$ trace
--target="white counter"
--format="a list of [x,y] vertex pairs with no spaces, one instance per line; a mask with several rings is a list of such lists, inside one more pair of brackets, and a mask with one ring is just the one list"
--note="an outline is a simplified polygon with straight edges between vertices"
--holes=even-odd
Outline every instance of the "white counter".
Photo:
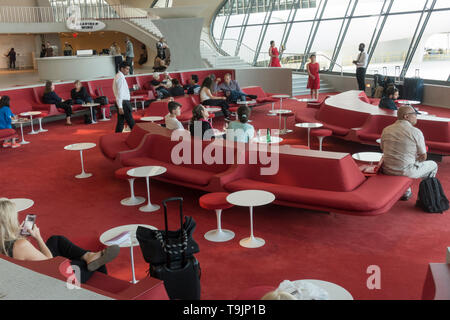
[[106,55],[100,56],[95,55],[95,56],[86,57],[68,56],[64,56],[41,58],[36,58],[39,76],[42,81],[50,80],[73,81],[79,79],[92,79],[106,77],[114,77],[115,73],[114,57]]

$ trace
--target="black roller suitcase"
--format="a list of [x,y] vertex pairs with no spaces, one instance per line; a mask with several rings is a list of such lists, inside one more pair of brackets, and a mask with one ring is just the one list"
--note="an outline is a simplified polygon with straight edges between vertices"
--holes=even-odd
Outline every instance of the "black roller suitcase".
[[[186,222],[183,224],[183,217],[182,206],[183,198],[170,198],[163,201],[165,224],[165,232],[156,231],[138,227],[136,234],[138,240],[145,260],[150,263],[150,267],[149,272],[152,277],[163,280],[167,292],[170,299],[189,300],[200,300],[200,279],[201,273],[200,264],[193,254],[199,252],[198,246],[192,238],[192,234],[195,227],[195,221],[190,217],[186,217]],[[167,206],[167,202],[179,201],[180,205],[180,229],[176,231],[168,231]],[[186,225],[190,225],[186,232]],[[162,259],[163,252],[166,259]]]

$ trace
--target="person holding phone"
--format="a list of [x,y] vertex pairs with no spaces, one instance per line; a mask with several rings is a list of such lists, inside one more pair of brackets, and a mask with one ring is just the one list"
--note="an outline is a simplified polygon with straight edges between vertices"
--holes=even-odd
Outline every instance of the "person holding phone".
[[[88,251],[77,246],[61,235],[51,236],[45,243],[41,236],[40,231],[35,222],[37,216],[32,217],[28,216],[22,224],[19,224],[18,213],[15,204],[10,200],[6,198],[0,198],[0,253],[19,260],[30,261],[38,261],[50,259],[57,256],[60,256],[71,260],[71,265],[76,266],[80,273],[77,277],[80,283],[86,283],[94,272],[98,271],[106,274],[107,272],[105,265],[116,258],[120,250],[119,246],[116,245],[110,246],[101,251],[93,252]],[[39,248],[38,250],[27,238],[27,234],[36,240]],[[31,229],[27,226],[32,225]]]

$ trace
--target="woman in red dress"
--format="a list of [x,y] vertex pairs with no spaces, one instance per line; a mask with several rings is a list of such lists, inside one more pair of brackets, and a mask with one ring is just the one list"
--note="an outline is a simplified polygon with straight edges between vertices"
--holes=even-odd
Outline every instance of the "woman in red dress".
[[309,76],[308,81],[307,88],[311,89],[311,98],[315,100],[318,100],[318,90],[320,87],[319,67],[319,63],[316,62],[316,57],[313,53],[310,57],[310,63],[307,64],[307,71]]
[[[275,46],[275,42],[273,40],[271,41],[270,42],[269,55],[271,58],[270,62],[269,67],[281,67],[280,61],[279,58],[279,54],[278,50]],[[282,47],[280,51],[284,50],[283,49]]]

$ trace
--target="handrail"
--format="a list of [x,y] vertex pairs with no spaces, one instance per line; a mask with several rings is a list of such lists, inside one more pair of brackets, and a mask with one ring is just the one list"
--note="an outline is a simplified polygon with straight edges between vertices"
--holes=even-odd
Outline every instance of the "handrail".
[[[68,10],[69,6],[65,5],[57,5],[59,6],[39,7],[22,7],[0,6],[0,22],[5,23],[40,23],[45,22],[50,23],[61,22],[65,22],[69,16]],[[135,8],[124,5],[118,5],[98,4],[94,5],[82,4],[77,6],[79,7],[82,14],[82,19],[119,19],[142,18],[147,18],[148,16],[146,9]]]

